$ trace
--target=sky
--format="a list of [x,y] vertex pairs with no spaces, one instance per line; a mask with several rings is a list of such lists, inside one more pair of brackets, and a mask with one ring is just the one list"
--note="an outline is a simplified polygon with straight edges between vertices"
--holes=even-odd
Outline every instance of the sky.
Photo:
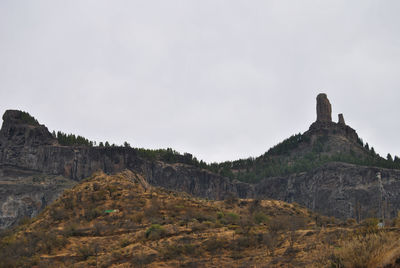
[[400,1],[341,0],[289,1],[186,0],[178,1],[66,0],[30,1],[1,0],[0,5],[0,114],[7,109],[20,109],[28,112],[52,130],[82,135],[91,140],[122,144],[125,140],[135,147],[152,148],[172,148],[182,153],[188,152],[207,162],[231,160],[261,155],[271,147],[292,135],[305,131],[316,118],[316,95],[321,92],[326,93],[332,105],[332,117],[336,122],[338,113],[343,113],[347,124],[354,128],[362,139],[372,145],[379,154],[385,156],[389,153],[400,156],[400,15]]

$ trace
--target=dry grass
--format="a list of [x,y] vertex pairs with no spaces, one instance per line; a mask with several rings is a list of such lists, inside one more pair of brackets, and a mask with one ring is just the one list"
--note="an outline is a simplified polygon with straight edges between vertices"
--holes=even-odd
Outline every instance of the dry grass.
[[393,264],[399,256],[398,243],[391,233],[366,233],[365,229],[354,227],[343,228],[332,224],[332,219],[316,216],[298,205],[270,200],[246,200],[210,201],[191,197],[187,194],[150,187],[139,174],[126,171],[120,174],[110,176],[100,173],[74,187],[49,207],[38,217],[17,228],[2,238],[0,245],[0,267],[30,267],[34,265],[49,267],[239,267],[309,267],[313,266],[354,267],[378,267],[384,264]]

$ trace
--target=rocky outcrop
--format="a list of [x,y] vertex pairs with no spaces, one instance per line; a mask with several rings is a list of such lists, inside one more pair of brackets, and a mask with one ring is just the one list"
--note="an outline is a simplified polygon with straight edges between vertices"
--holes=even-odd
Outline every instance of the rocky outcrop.
[[338,124],[342,125],[346,125],[345,122],[343,114],[338,114]]
[[396,170],[359,166],[342,163],[329,163],[321,167],[306,173],[296,174],[285,177],[267,178],[259,183],[256,187],[256,196],[262,198],[266,197],[281,200],[288,202],[296,202],[324,215],[332,216],[343,219],[352,218],[382,217],[387,218],[395,217],[400,209],[400,170]]
[[40,125],[35,119],[28,114],[28,113],[16,110],[7,110],[3,116],[3,122],[2,127],[0,131],[0,148],[17,147],[31,147],[47,145],[56,145],[57,141],[48,130],[44,125]]
[[218,175],[209,171],[188,165],[179,163],[175,164],[168,164],[161,162],[153,162],[148,164],[144,172],[147,176],[148,180],[150,184],[185,192],[201,197],[220,200],[232,194],[244,198],[249,198],[254,197],[254,185],[249,184],[237,181],[231,181],[227,178]]
[[303,134],[310,136],[319,135],[317,136],[326,135],[330,135],[341,136],[347,138],[351,142],[357,143],[359,138],[355,130],[349,126],[345,124],[343,114],[338,115],[339,119],[339,123],[332,122],[331,115],[331,105],[325,93],[320,93],[317,97],[317,120],[313,123],[311,125],[308,131]]
[[331,116],[332,110],[331,105],[325,93],[320,93],[317,97],[317,122],[332,122],[332,118]]
[[76,183],[60,176],[52,176],[21,169],[17,169],[10,167],[0,167],[0,229],[7,228],[16,224],[22,219],[36,216],[43,209],[61,195],[64,190],[70,188]]
[[[60,183],[56,178],[62,178],[68,181],[79,181],[97,171],[101,170],[107,173],[114,173],[127,169],[134,170],[144,174],[149,183],[154,185],[187,192],[197,196],[213,199],[223,199],[228,193],[244,197],[251,197],[253,193],[252,186],[238,182],[231,182],[229,179],[199,168],[184,164],[169,164],[158,161],[149,161],[138,156],[137,150],[125,147],[113,147],[61,146],[46,128],[33,120],[27,121],[20,119],[22,111],[7,111],[3,117],[3,125],[0,131],[0,191],[2,195],[0,199],[0,228],[5,228],[14,224],[24,216],[35,216],[43,207],[56,198],[65,189],[73,185]],[[11,176],[10,169],[16,174]],[[183,158],[192,157],[185,154]],[[38,179],[34,182],[33,177]],[[44,178],[49,178],[43,182]]]

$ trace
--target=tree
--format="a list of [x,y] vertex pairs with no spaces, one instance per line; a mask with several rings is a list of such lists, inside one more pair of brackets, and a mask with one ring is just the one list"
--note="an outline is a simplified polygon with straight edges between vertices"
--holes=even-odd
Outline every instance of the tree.
[[105,143],[105,147],[110,147],[110,144],[107,140]]
[[124,143],[124,147],[129,148],[131,148],[130,144],[126,141]]
[[103,142],[100,142],[99,145],[99,147],[104,147],[104,146]]
[[364,149],[370,150],[369,145],[367,142],[364,147],[366,148]]
[[390,153],[388,153],[387,156],[387,160],[391,162],[393,162],[393,159]]

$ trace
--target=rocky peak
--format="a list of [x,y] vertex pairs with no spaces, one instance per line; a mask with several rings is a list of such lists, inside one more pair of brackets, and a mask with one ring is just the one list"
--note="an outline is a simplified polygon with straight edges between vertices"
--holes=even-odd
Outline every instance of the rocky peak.
[[332,110],[331,105],[325,93],[320,93],[317,97],[317,122],[332,122],[332,118],[331,116]]
[[3,116],[3,124],[11,124],[15,125],[24,124],[35,126],[39,125],[38,121],[32,116],[28,113],[23,111],[17,110],[6,110]]
[[3,122],[2,127],[0,131],[0,147],[11,146],[31,146],[48,145],[52,145],[57,144],[57,141],[48,130],[45,126],[40,124],[35,118],[28,113],[23,111],[15,110],[7,110],[3,116]]
[[343,114],[338,114],[338,123],[342,125],[345,125],[345,122]]
[[316,97],[317,103],[316,109],[317,113],[317,120],[310,126],[309,130],[305,134],[313,136],[314,135],[328,135],[328,134],[337,136],[337,135],[345,137],[353,142],[358,142],[358,136],[356,131],[349,126],[345,124],[343,114],[338,114],[338,123],[332,122],[332,116],[331,118],[332,111],[332,107],[325,93],[321,93]]

